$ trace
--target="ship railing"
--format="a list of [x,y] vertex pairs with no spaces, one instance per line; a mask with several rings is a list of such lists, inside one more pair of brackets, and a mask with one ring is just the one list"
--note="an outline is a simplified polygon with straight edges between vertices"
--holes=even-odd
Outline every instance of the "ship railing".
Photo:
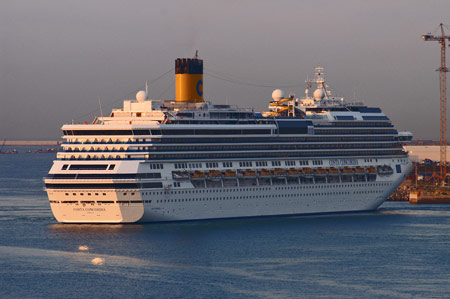
[[167,177],[155,178],[136,177],[134,178],[79,178],[75,177],[71,178],[61,178],[43,177],[42,180],[45,181],[60,182],[64,182],[68,181],[72,182],[76,181],[77,182],[127,182],[149,182],[165,180],[171,180],[172,178],[173,177],[169,177],[165,176]]
[[[365,182],[373,182],[377,180],[377,174],[364,174],[360,175],[356,174],[346,175],[344,174],[339,176],[335,176],[329,175],[325,176],[319,175],[314,175],[311,177],[300,176],[296,177],[279,177],[267,178],[258,176],[256,177],[237,177],[233,180],[230,181],[223,178],[215,182],[204,178],[201,180],[191,180],[195,188],[206,188],[244,186],[285,185],[289,185],[296,184],[300,185],[335,184],[342,183]],[[230,182],[235,182],[232,184],[228,183]]]
[[[99,158],[95,157],[87,158],[61,157],[57,157],[56,161],[57,160],[65,161],[72,160],[70,161],[105,160],[148,160],[150,159],[154,161],[173,160],[173,157],[168,154],[169,158],[165,153],[159,154],[154,154],[152,151],[151,157],[111,157]],[[310,154],[306,155],[296,155],[288,156],[293,158],[298,157],[304,158],[308,157],[312,157],[316,158],[321,157],[350,157],[364,156],[368,153],[363,153],[359,154],[351,153],[348,154],[344,153],[339,153],[335,155],[331,155],[327,153],[323,154],[319,152],[315,152],[314,155]],[[375,157],[403,158],[407,156],[407,153],[402,151],[401,153],[392,153],[386,154],[385,152],[381,153],[374,152],[370,154]],[[194,159],[205,159],[205,153],[199,154],[198,153],[199,157],[186,158],[186,161],[191,161]],[[223,158],[216,153],[214,158]],[[269,156],[254,156],[257,157],[262,157],[266,158]],[[236,158],[243,158],[240,156],[236,156]]]
[[83,179],[71,178],[73,179],[67,178],[62,178],[64,179],[59,178],[55,179],[56,178],[50,178],[44,177],[43,179],[48,182],[60,183],[73,182],[81,183],[88,182],[92,182],[90,183],[97,182],[107,183],[109,182],[113,183],[114,182],[134,182],[142,180],[140,179],[135,179],[137,178],[131,179]]
[[95,158],[96,157],[88,158],[67,158],[65,157],[63,158],[60,157],[55,160],[68,161],[98,161],[107,161],[126,160],[145,160],[149,158],[141,157],[115,157]]
[[[128,141],[106,141],[86,142],[81,142],[77,141],[69,142],[62,143],[61,146],[68,146],[76,144],[77,145],[87,145],[104,144],[108,145],[123,144],[144,144],[151,143],[151,141],[144,141],[130,140]],[[141,138],[141,137],[138,139],[151,139],[149,138]],[[69,137],[71,136],[66,136]]]

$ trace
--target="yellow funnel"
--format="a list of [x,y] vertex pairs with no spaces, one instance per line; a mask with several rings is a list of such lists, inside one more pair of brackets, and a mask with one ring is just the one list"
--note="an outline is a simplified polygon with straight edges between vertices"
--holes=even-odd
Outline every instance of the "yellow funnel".
[[176,97],[176,102],[199,103],[203,102],[203,62],[201,59],[193,58],[194,59],[186,58],[179,58],[175,60]]

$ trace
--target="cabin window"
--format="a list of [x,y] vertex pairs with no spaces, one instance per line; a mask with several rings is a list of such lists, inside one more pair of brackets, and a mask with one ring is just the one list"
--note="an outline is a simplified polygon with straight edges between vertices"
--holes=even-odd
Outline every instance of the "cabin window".
[[250,161],[245,161],[243,162],[239,162],[239,166],[242,167],[252,167],[252,162]]
[[230,167],[231,169],[232,165],[232,162],[223,162],[223,167]]
[[151,163],[153,164],[149,164],[151,170],[152,169],[163,169],[163,164],[159,163]]
[[71,165],[69,169],[72,170],[106,170],[107,166],[108,165],[90,164],[81,164],[77,165]]
[[189,164],[189,168],[202,168],[202,163],[189,163],[188,166]]
[[281,161],[272,161],[272,166],[281,166]]

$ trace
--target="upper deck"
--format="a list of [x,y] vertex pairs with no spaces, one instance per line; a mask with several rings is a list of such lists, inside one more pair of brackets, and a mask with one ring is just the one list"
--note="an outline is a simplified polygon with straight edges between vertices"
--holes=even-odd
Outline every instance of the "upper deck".
[[[167,125],[271,125],[278,128],[289,120],[293,122],[298,121],[303,123],[311,121],[307,124],[322,126],[393,127],[392,123],[380,108],[368,107],[360,102],[348,103],[342,98],[332,96],[330,89],[325,82],[323,74],[323,68],[317,66],[314,80],[306,81],[307,87],[304,98],[297,98],[292,94],[286,97],[281,90],[275,90],[272,94],[273,101],[269,102],[269,111],[257,112],[249,108],[239,108],[235,106],[214,104],[209,101],[150,100],[147,97],[147,91],[139,91],[135,100],[124,100],[122,108],[112,110],[111,114],[106,117],[97,117],[89,126],[72,124],[63,126],[63,130],[78,130],[97,129],[107,131],[127,127],[133,130],[143,126],[148,128]],[[309,90],[314,82],[317,86],[311,97]]]
[[63,150],[57,157],[63,159],[130,159],[135,158],[156,159],[219,159],[238,157],[262,157],[367,156],[400,156],[405,154],[401,145],[412,140],[412,134],[408,132],[397,132],[391,121],[379,108],[367,106],[360,102],[348,103],[342,98],[333,97],[323,78],[323,69],[316,70],[316,79],[308,83],[314,82],[318,85],[311,97],[307,88],[304,98],[297,98],[293,95],[285,96],[281,90],[274,90],[268,111],[258,112],[252,109],[226,105],[218,105],[208,101],[196,102],[172,100],[149,100],[145,91],[138,92],[135,100],[124,100],[122,108],[112,110],[108,117],[97,117],[91,124],[67,124],[63,126],[64,138]]

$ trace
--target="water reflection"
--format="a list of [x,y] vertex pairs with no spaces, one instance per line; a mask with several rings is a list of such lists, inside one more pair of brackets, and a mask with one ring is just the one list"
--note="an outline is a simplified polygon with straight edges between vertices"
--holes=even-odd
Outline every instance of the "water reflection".
[[425,216],[448,216],[449,213],[450,215],[450,211],[437,210],[425,209],[413,209],[415,210],[409,209],[395,209],[389,210],[385,209],[387,210],[380,210],[380,213],[386,215],[404,215]]
[[21,260],[26,263],[32,264],[36,266],[48,266],[49,264],[58,264],[61,266],[82,267],[87,264],[100,265],[104,264],[107,259],[109,266],[143,267],[150,264],[149,261],[134,257],[123,255],[116,255],[82,252],[44,249],[36,248],[31,248],[8,246],[0,246],[0,252],[1,256],[0,261],[3,259],[16,260]]

